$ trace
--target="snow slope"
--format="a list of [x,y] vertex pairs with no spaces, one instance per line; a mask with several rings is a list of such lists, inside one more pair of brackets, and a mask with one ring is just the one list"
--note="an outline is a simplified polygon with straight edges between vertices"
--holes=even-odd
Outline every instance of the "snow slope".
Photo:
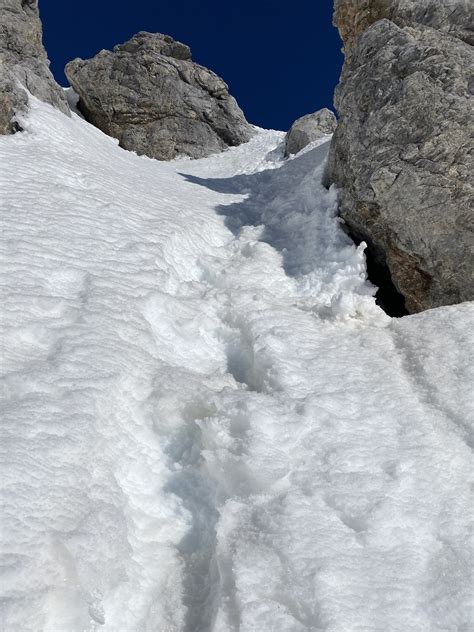
[[391,321],[374,303],[372,287],[365,281],[365,257],[345,237],[336,218],[335,194],[320,185],[327,144],[316,146],[286,162],[282,160],[282,133],[261,130],[249,144],[203,160],[161,163],[131,154],[76,116],[69,119],[35,100],[23,134],[0,138],[0,199],[2,219],[2,428],[1,621],[5,632],[211,632],[468,632],[471,628],[471,503],[473,305],[464,304]]

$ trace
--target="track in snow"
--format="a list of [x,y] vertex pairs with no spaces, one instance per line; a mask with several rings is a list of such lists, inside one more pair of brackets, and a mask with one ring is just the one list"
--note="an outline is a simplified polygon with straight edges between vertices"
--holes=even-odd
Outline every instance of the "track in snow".
[[355,249],[340,229],[334,193],[321,186],[326,145],[319,145],[289,161],[281,160],[281,133],[260,131],[251,143],[205,160],[159,163],[124,152],[111,140],[76,117],[72,121],[36,102],[25,133],[0,140],[4,261],[2,279],[4,294],[2,325],[5,447],[2,610],[5,631],[73,632],[83,630],[186,632],[423,631],[469,630],[470,421],[472,417],[470,356],[472,307],[467,304],[392,321],[374,305],[361,249]]

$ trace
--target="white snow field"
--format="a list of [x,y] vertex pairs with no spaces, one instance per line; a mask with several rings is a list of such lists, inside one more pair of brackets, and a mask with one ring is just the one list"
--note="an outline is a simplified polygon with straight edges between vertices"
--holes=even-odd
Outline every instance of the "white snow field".
[[336,194],[320,185],[328,142],[283,161],[281,132],[259,130],[250,143],[203,160],[162,163],[129,153],[75,114],[71,119],[34,100],[22,134],[0,138],[0,196],[2,223],[2,320],[1,629],[5,632],[468,632],[472,629],[471,459],[473,406],[473,304],[463,304],[392,320],[375,305],[372,286],[366,282],[364,250],[353,247],[336,218]]

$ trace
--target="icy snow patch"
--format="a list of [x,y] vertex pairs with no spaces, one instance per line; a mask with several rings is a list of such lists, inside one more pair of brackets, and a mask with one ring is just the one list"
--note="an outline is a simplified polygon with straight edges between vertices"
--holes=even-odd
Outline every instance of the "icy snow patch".
[[357,250],[339,228],[335,194],[320,185],[328,144],[317,145],[288,161],[281,160],[282,133],[262,130],[247,144],[203,160],[160,163],[127,152],[77,116],[70,119],[33,100],[31,116],[21,123],[26,132],[0,139],[2,229],[2,351],[3,472],[0,482],[2,498],[2,622],[5,632],[145,631],[180,632],[294,632],[306,630],[336,632],[428,632],[470,629],[471,509],[469,492],[472,438],[472,304],[459,305],[391,321],[373,302],[373,289],[366,281],[363,247]]

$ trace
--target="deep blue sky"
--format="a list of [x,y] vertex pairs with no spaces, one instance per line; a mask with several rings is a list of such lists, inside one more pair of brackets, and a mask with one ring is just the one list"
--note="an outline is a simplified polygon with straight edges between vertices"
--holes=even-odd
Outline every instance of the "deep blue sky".
[[76,2],[61,0],[40,0],[40,10],[43,22],[44,40],[55,76],[62,85],[68,85],[62,70],[66,63],[76,57],[89,58],[103,48],[110,49],[116,44],[124,42],[139,30],[165,33],[191,46],[194,61],[213,70],[227,82],[249,121],[263,127],[286,130],[297,117],[324,107],[331,107],[334,88],[337,83],[342,62],[341,45],[336,29],[332,25],[332,0],[200,0],[83,0]]

